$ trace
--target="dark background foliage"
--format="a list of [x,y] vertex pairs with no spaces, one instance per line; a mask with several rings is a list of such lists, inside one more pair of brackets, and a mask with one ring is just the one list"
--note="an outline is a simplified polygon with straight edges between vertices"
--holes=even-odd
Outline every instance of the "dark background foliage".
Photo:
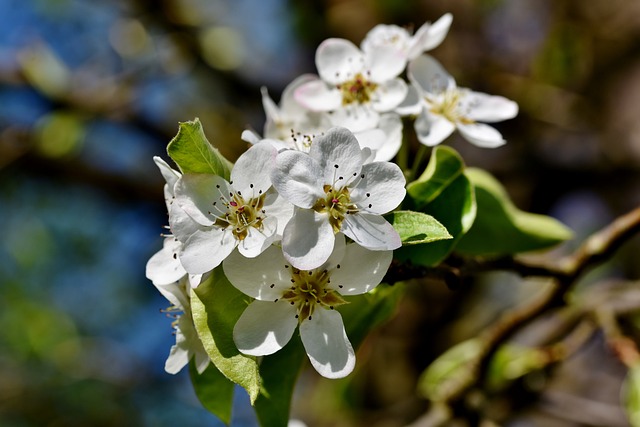
[[[265,85],[276,100],[284,86],[300,73],[316,71],[313,61],[316,46],[326,37],[344,37],[357,43],[378,22],[416,28],[451,11],[455,19],[446,41],[433,52],[462,86],[515,99],[522,110],[516,119],[498,124],[509,144],[497,150],[482,150],[454,137],[450,142],[470,165],[486,168],[499,177],[520,209],[553,215],[574,229],[577,237],[556,252],[568,252],[587,235],[640,203],[640,2],[625,0],[443,0],[420,1],[362,0],[291,1],[281,0],[139,0],[98,2],[87,0],[5,0],[0,3],[0,251],[0,424],[4,426],[218,425],[196,401],[186,371],[174,377],[162,371],[172,341],[170,320],[158,311],[168,305],[144,277],[145,260],[162,246],[160,234],[166,221],[161,178],[151,156],[165,156],[165,145],[176,132],[178,122],[200,117],[209,140],[233,160],[247,147],[238,136],[247,126],[261,131],[264,120],[259,89]],[[358,355],[359,370],[347,381],[331,382],[304,371],[292,412],[311,426],[402,426],[415,420],[428,405],[414,393],[418,374],[437,356],[452,345],[477,333],[503,310],[529,298],[539,286],[535,281],[523,282],[507,273],[481,277],[463,290],[450,290],[439,282],[411,282],[394,318],[365,341]],[[627,425],[617,400],[625,370],[595,332],[564,364],[522,386],[522,394],[494,410],[509,425]],[[640,275],[637,238],[621,250],[613,260],[583,280],[580,289],[606,281],[637,280]],[[255,425],[245,397],[239,390],[233,425]],[[637,335],[638,318],[630,316],[625,327]]]

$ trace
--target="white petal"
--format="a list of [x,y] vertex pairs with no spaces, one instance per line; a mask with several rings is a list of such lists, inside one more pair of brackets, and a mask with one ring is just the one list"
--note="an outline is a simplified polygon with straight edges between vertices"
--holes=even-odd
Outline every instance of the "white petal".
[[404,199],[406,193],[405,186],[406,182],[403,172],[396,164],[388,162],[376,162],[363,165],[361,176],[365,175],[351,192],[352,199],[357,205],[361,209],[374,214],[384,214],[396,208]]
[[518,104],[508,99],[501,96],[494,96],[483,93],[469,91],[465,92],[464,102],[468,107],[467,117],[471,120],[485,122],[496,122],[514,118],[518,113]]
[[152,281],[156,285],[168,284],[176,282],[187,273],[182,266],[177,255],[181,248],[182,243],[173,237],[164,238],[163,248],[152,256],[146,264],[146,277]]
[[414,59],[422,53],[433,49],[441,44],[448,32],[453,18],[451,14],[447,13],[432,24],[425,24],[421,26],[413,37],[411,42],[411,46],[408,53],[409,59]]
[[186,349],[185,337],[178,328],[175,332],[176,338],[176,344],[171,347],[170,352],[165,364],[165,371],[170,374],[177,374],[188,362],[190,357],[187,347]]
[[375,161],[390,161],[395,157],[401,147],[403,135],[402,131],[403,129],[402,121],[398,115],[394,113],[387,113],[380,116],[379,128],[385,133],[385,141],[383,145],[375,151]]
[[223,230],[217,227],[213,227],[205,230],[199,230],[190,236],[183,245],[182,251],[179,256],[180,260],[186,271],[192,274],[202,274],[212,270],[220,264],[233,250],[237,244],[237,240],[230,230]]
[[362,166],[362,162],[361,149],[357,139],[352,132],[345,128],[332,128],[320,136],[315,138],[308,155],[315,160],[323,171],[323,184],[328,184],[335,188],[341,188],[348,181],[359,174]]
[[210,359],[203,347],[194,352],[195,363],[197,372],[201,375],[209,365]]
[[255,131],[246,129],[242,132],[241,137],[242,140],[251,144],[255,144],[259,142],[261,138]]
[[188,282],[191,287],[195,289],[196,288],[203,282],[204,282],[205,275],[201,274],[189,274],[188,277]]
[[506,142],[500,133],[494,128],[488,125],[480,123],[476,123],[474,124],[458,124],[457,127],[462,136],[474,145],[485,148],[495,148],[504,145]]
[[276,164],[272,172],[271,180],[278,193],[294,205],[304,208],[311,208],[319,198],[324,198],[323,185],[324,171],[317,161],[312,158],[307,154],[302,152],[289,150],[279,153],[276,159]]
[[294,206],[283,197],[273,188],[266,195],[263,208],[267,217],[273,217],[277,219],[277,223],[276,234],[278,235],[277,240],[281,239],[284,229],[286,225],[293,215]]
[[404,54],[406,50],[411,37],[407,30],[399,26],[393,25],[378,24],[368,32],[361,44],[361,48],[366,54],[376,49],[381,46],[388,46],[393,47],[398,51]]
[[333,248],[335,239],[333,229],[329,222],[326,214],[320,214],[312,210],[300,209],[296,209],[293,216],[285,228],[282,240],[282,250],[286,259],[295,267],[304,270],[311,270],[318,267],[328,260]]
[[354,135],[358,141],[360,147],[363,148],[367,147],[373,151],[376,151],[382,147],[383,147],[387,140],[387,136],[382,129],[375,128],[355,133]]
[[341,316],[337,311],[320,308],[314,311],[311,320],[304,320],[300,326],[301,339],[311,363],[318,373],[327,378],[343,378],[352,372],[355,366],[355,354],[346,334]]
[[186,279],[183,279],[178,282],[174,282],[169,284],[157,285],[155,286],[161,294],[173,305],[183,311],[188,311],[190,306],[190,300],[186,290]]
[[343,222],[341,231],[353,240],[360,245],[372,250],[391,250],[399,248],[401,245],[400,237],[391,224],[386,221],[382,216],[360,212],[352,215],[347,215]]
[[395,78],[404,71],[406,64],[406,56],[394,46],[382,45],[367,53],[365,60],[367,71],[367,76],[372,82],[379,83],[383,83]]
[[238,243],[238,251],[244,256],[250,258],[254,258],[264,251],[275,239],[278,220],[274,217],[268,217],[263,220],[261,230],[251,227],[247,229],[247,236]]
[[265,113],[267,120],[280,121],[281,119],[280,114],[280,110],[273,100],[271,98],[268,93],[267,87],[263,86],[261,88],[262,102]]
[[336,84],[352,78],[363,69],[364,63],[364,56],[357,46],[345,39],[332,38],[324,41],[320,44],[316,52],[315,60],[319,75],[325,81],[331,84]]
[[338,291],[343,295],[355,295],[365,293],[376,287],[382,280],[387,271],[392,260],[393,255],[393,251],[370,251],[356,244],[348,244],[345,250],[345,254],[340,264],[340,268],[333,269],[331,272],[331,284],[332,288]]
[[330,86],[322,80],[315,80],[306,83],[297,88],[294,93],[295,100],[304,107],[313,111],[328,111],[340,108],[342,101],[342,95],[340,91],[333,86]]
[[404,116],[411,115],[417,115],[421,112],[424,103],[418,91],[415,86],[412,85],[408,87],[407,94],[404,100],[396,107],[395,111],[399,114]]
[[334,246],[331,254],[327,261],[321,266],[322,269],[331,270],[335,269],[337,265],[341,262],[344,257],[346,246],[345,236],[341,233],[337,233],[335,236]]
[[401,104],[405,98],[408,92],[408,85],[401,79],[397,78],[383,83],[378,86],[372,99],[372,105],[375,110],[379,112],[385,112],[393,110]]
[[455,81],[436,59],[426,54],[421,55],[409,62],[407,69],[407,75],[410,81],[420,89],[423,93],[437,94],[456,87]]
[[174,199],[169,205],[169,221],[170,229],[173,235],[183,242],[187,240],[194,232],[203,227],[202,225],[197,222],[182,209]]
[[219,176],[208,174],[184,174],[177,182],[175,186],[175,200],[182,209],[192,218],[200,224],[205,225],[210,225],[214,223],[215,219],[210,212],[214,212],[213,202],[220,204],[220,197],[228,198],[230,194],[233,190],[225,180]]
[[301,86],[309,82],[318,80],[318,76],[310,74],[303,74],[294,79],[290,84],[286,86],[282,93],[279,105],[280,105],[281,118],[300,117],[304,116],[306,110],[301,107],[300,103],[295,98],[295,91]]
[[177,171],[173,169],[161,158],[157,156],[154,156],[153,159],[158,167],[166,182],[170,193],[173,195],[173,189],[176,181],[180,178],[181,174]]
[[252,146],[238,158],[231,172],[231,180],[233,188],[236,192],[240,192],[244,199],[253,198],[257,198],[261,194],[267,191],[271,186],[270,175],[274,165],[277,153],[277,149],[269,143],[259,143]]
[[262,356],[272,354],[283,348],[289,342],[298,323],[296,316],[296,307],[284,300],[276,302],[255,300],[244,311],[234,326],[233,335],[235,344],[242,353],[255,356]]
[[346,128],[353,132],[358,132],[376,127],[379,121],[379,113],[369,104],[352,104],[334,111],[330,113],[329,118],[332,124],[332,125]]
[[246,258],[236,251],[232,252],[225,260],[223,264],[224,273],[232,285],[247,295],[258,300],[269,301],[273,301],[281,296],[283,291],[291,286],[291,277],[290,268],[284,267],[288,264],[283,257],[281,249],[275,246],[269,246],[262,254],[255,258]]
[[439,144],[452,134],[456,127],[454,124],[442,116],[428,113],[423,110],[414,123],[416,134],[421,143],[428,146],[434,146]]

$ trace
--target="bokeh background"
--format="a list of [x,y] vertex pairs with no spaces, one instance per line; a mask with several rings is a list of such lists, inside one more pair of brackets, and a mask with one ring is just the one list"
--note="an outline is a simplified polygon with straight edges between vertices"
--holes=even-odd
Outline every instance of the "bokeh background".
[[[415,28],[450,11],[454,16],[453,27],[442,45],[432,52],[456,78],[459,85],[515,99],[522,109],[518,118],[497,125],[509,143],[497,150],[480,150],[454,136],[450,141],[470,165],[486,168],[500,178],[519,208],[555,216],[576,230],[576,239],[564,248],[569,251],[587,235],[640,203],[640,2],[632,0],[289,0],[25,0],[0,1],[0,332],[0,426],[216,426],[221,424],[201,407],[191,389],[187,371],[174,376],[164,373],[164,361],[172,344],[171,320],[159,311],[168,305],[143,274],[146,260],[161,247],[161,232],[166,220],[161,178],[151,156],[166,157],[165,146],[177,130],[177,123],[199,117],[210,141],[233,161],[247,146],[238,136],[245,127],[262,131],[261,85],[277,100],[284,86],[301,73],[315,72],[314,51],[322,39],[341,36],[357,43],[378,22]],[[349,381],[329,382],[305,371],[294,401],[293,414],[311,426],[402,426],[414,421],[427,406],[415,393],[417,376],[442,350],[471,335],[505,309],[525,297],[532,283],[520,283],[510,275],[494,275],[478,281],[471,291],[453,291],[438,283],[412,283],[394,318],[366,341],[358,356],[359,369]],[[570,369],[553,394],[531,400],[515,411],[508,425],[627,425],[617,401],[625,369],[594,335],[575,358],[582,364]],[[636,238],[595,276],[638,280],[640,245]],[[233,426],[252,426],[256,424],[243,393],[238,391]],[[599,416],[581,416],[582,408],[598,403]]]

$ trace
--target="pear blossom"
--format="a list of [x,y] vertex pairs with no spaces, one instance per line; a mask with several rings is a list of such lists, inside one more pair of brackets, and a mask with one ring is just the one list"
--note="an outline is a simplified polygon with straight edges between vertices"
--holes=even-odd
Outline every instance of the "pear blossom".
[[500,133],[494,128],[481,122],[497,122],[515,117],[518,112],[518,105],[509,99],[499,96],[494,96],[457,87],[454,78],[448,74],[437,60],[425,54],[411,61],[408,66],[408,77],[414,88],[398,111],[404,114],[417,114],[418,116],[414,124],[417,136],[420,142],[428,146],[435,146],[452,134],[457,129],[463,137],[473,144],[480,147],[493,148],[503,145],[505,141]]
[[353,133],[377,127],[381,113],[390,112],[404,100],[407,92],[407,85],[398,75],[403,72],[406,62],[402,53],[392,46],[384,46],[364,53],[350,41],[344,39],[330,38],[321,43],[316,52],[315,60],[319,77],[303,84],[294,91],[294,97],[303,106],[313,111],[329,111],[332,125],[349,128]]
[[208,366],[210,359],[204,348],[202,343],[197,334],[192,318],[190,304],[190,288],[187,276],[183,276],[181,279],[173,283],[155,286],[160,292],[172,305],[165,312],[175,317],[173,324],[174,332],[176,339],[176,343],[171,348],[165,364],[165,372],[172,374],[176,374],[187,364],[191,358],[194,358],[197,372],[201,374]]
[[284,229],[281,243],[285,258],[295,267],[306,270],[316,268],[326,262],[333,248],[336,234],[341,232],[360,245],[372,250],[393,250],[401,246],[400,238],[394,228],[381,216],[397,207],[405,197],[405,178],[398,165],[388,162],[366,162],[371,150],[360,148],[352,132],[344,128],[333,128],[315,139],[308,153],[289,150],[278,153],[271,178],[274,186],[281,195],[296,207],[292,217]]
[[392,251],[370,251],[355,244],[346,245],[344,237],[340,236],[333,242],[331,256],[315,269],[298,269],[288,263],[279,249],[273,245],[256,258],[248,259],[234,252],[223,263],[224,274],[236,288],[255,299],[244,311],[234,326],[233,335],[235,344],[242,353],[255,356],[261,356],[275,353],[287,344],[298,326],[303,345],[314,368],[323,376],[329,378],[339,378],[347,376],[355,367],[355,353],[345,331],[341,315],[335,308],[346,303],[343,296],[363,294],[375,288],[383,278],[392,260]]
[[407,29],[394,25],[387,25],[381,24],[376,26],[368,32],[365,38],[361,43],[361,47],[364,52],[370,52],[383,46],[392,46],[403,54],[406,60],[414,59],[424,52],[434,49],[442,43],[448,32],[453,18],[451,14],[447,12],[434,23],[425,23],[412,36]]
[[181,209],[197,226],[192,227],[188,221],[183,219],[182,223],[170,221],[172,231],[182,243],[179,259],[186,271],[192,274],[202,274],[212,270],[237,247],[241,254],[247,257],[255,257],[280,237],[285,224],[291,215],[292,207],[281,198],[271,186],[270,175],[277,150],[269,144],[258,144],[253,146],[240,156],[231,172],[231,181],[227,182],[223,177],[210,174],[184,174],[175,183],[175,201]]

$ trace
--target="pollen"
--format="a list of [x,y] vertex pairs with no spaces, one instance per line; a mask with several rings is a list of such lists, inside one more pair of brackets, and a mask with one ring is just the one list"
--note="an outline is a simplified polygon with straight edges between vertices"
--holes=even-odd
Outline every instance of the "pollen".
[[345,106],[353,103],[364,104],[369,103],[372,99],[374,93],[378,86],[377,84],[369,81],[360,73],[357,73],[354,78],[337,85],[337,88],[341,91],[342,97],[342,105]]
[[302,271],[292,267],[291,273],[293,286],[283,293],[282,299],[290,301],[291,305],[297,305],[296,316],[299,322],[306,320],[311,320],[313,314],[317,307],[328,309],[333,309],[338,306],[347,303],[338,292],[328,287],[329,283],[330,273],[324,269],[317,269],[310,271]]

